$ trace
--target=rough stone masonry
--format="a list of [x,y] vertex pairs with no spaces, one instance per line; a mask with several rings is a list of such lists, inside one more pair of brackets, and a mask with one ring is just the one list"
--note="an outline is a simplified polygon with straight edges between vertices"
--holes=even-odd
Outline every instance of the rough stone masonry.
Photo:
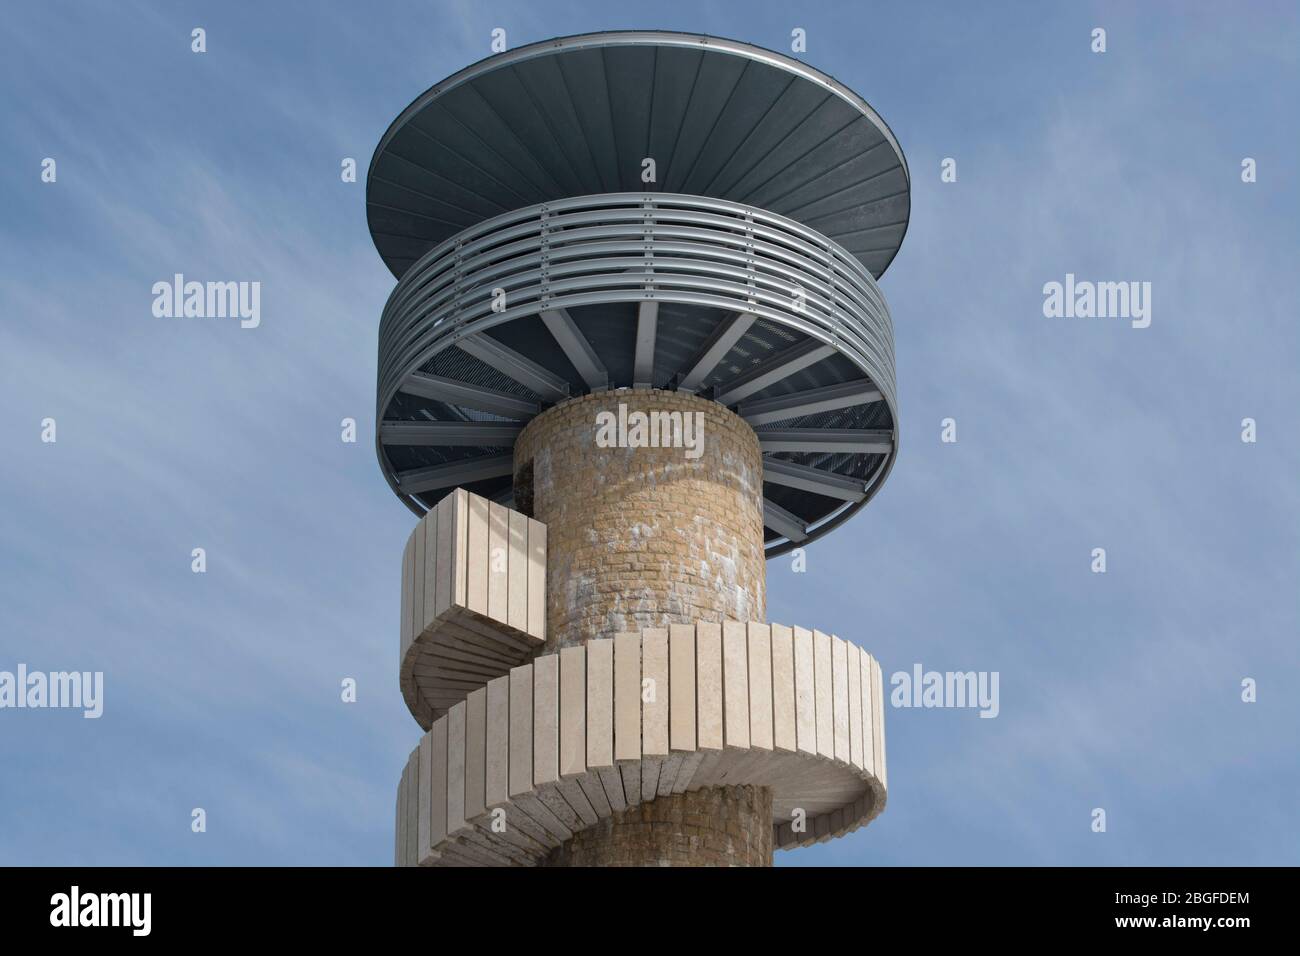
[[[749,424],[721,405],[688,394],[655,390],[616,389],[569,400],[534,418],[521,433],[515,445],[515,505],[548,526],[547,652],[618,632],[677,623],[765,620],[765,567],[762,504],[762,455],[757,437]],[[620,403],[631,411],[697,413],[703,416],[702,455],[690,460],[681,447],[599,447],[596,438],[598,413],[617,412]]]
[[773,853],[772,800],[770,788],[751,786],[705,788],[677,795],[664,796],[616,814],[580,832],[546,859],[545,866],[771,866]]

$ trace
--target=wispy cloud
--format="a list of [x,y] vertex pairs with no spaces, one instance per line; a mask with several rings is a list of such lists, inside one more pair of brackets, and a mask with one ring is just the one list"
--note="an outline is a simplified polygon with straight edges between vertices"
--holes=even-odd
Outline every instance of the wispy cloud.
[[[931,22],[905,10],[800,11],[814,60],[869,97],[899,134],[913,169],[915,210],[904,249],[882,284],[894,310],[902,407],[902,456],[887,488],[858,518],[810,549],[808,575],[770,565],[770,618],[830,629],[872,650],[886,667],[1000,670],[1003,701],[996,721],[954,711],[890,711],[890,809],[850,839],[779,857],[781,863],[1293,862],[1298,849],[1272,837],[1293,815],[1296,696],[1297,465],[1296,188],[1283,171],[1298,128],[1278,98],[1297,81],[1295,14],[1174,26],[1124,6],[1097,8],[1112,32],[1112,54],[1089,60],[1081,14],[1063,10],[953,11]],[[101,11],[73,30],[46,8],[25,9],[0,39],[0,76],[10,104],[0,128],[14,158],[2,175],[7,220],[0,236],[0,375],[4,575],[0,577],[0,663],[106,671],[106,716],[92,723],[57,713],[0,714],[0,820],[0,863],[387,862],[395,777],[417,734],[396,687],[397,563],[411,516],[387,492],[369,449],[378,314],[393,283],[366,236],[362,187],[338,181],[343,155],[364,164],[391,117],[435,80],[488,53],[489,30],[504,26],[512,43],[621,25],[712,31],[779,48],[791,29],[785,6],[669,4],[647,25],[640,7],[409,3],[381,16],[346,4],[233,10],[139,3],[132,21]],[[1152,280],[1156,292],[1152,328],[1042,318],[1041,285],[1070,271],[1091,278]],[[263,325],[152,318],[150,286],[173,275],[263,282]],[[1261,183],[1246,188],[1235,176],[1241,155],[1261,156]],[[209,28],[207,59],[188,53],[189,27]],[[959,184],[938,183],[939,158],[958,158]],[[1238,702],[1240,677],[1260,680],[1259,704]],[[1236,440],[1243,416],[1261,422],[1257,446]],[[39,184],[39,160],[58,157],[59,183]],[[1106,806],[1112,831],[1091,835],[1088,813]],[[939,419],[958,419],[959,443],[939,444]],[[357,446],[337,440],[344,415],[361,425]],[[1110,572],[1089,574],[1088,553],[1106,546]],[[57,417],[59,443],[40,444],[39,421]],[[190,833],[189,811],[209,810],[209,834]],[[339,701],[342,677],[358,679],[359,703]],[[208,573],[190,573],[191,548],[207,548]],[[890,37],[870,58],[854,37]]]

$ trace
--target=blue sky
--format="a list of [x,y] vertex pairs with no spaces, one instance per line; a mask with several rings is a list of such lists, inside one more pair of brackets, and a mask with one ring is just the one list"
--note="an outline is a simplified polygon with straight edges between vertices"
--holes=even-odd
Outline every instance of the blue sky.
[[[778,855],[778,864],[1300,864],[1297,794],[1300,403],[1297,249],[1300,19],[1293,4],[1140,4],[437,3],[14,3],[0,37],[0,501],[0,667],[105,672],[104,714],[0,709],[0,864],[389,864],[395,782],[418,733],[396,689],[398,565],[412,518],[383,482],[372,452],[376,330],[392,280],[371,245],[364,219],[364,169],[387,124],[427,86],[488,53],[490,30],[505,27],[511,45],[606,28],[664,28],[715,34],[787,51],[794,26],[808,31],[807,60],[861,93],[892,126],[913,171],[910,233],[881,285],[894,311],[902,454],[884,490],[852,522],[809,548],[807,574],[769,563],[769,619],[831,630],[870,649],[888,673],[913,668],[1000,672],[1001,715],[989,721],[961,709],[888,712],[890,806],[871,827],[831,844]],[[151,287],[175,274],[262,282],[262,326],[153,318]],[[1153,323],[1043,317],[1043,285],[1065,277],[1153,283]],[[338,441],[343,416],[362,425],[356,445]],[[341,158],[358,159],[359,183],[340,182]],[[207,29],[208,53],[190,53],[192,27]],[[1090,573],[1092,548],[1107,548],[1108,573]],[[358,680],[358,703],[339,701],[344,676]],[[940,420],[957,419],[958,442],[940,443]],[[208,573],[190,573],[193,547],[207,549]],[[942,158],[958,160],[958,182],[940,183]],[[1108,52],[1090,53],[1089,32],[1106,28]],[[1257,419],[1258,443],[1240,441],[1242,418]],[[190,832],[191,808],[207,810],[207,833]],[[1258,160],[1258,183],[1239,180],[1245,156]],[[40,182],[42,158],[57,159],[57,183]],[[43,418],[57,419],[58,443],[40,442]],[[1242,678],[1258,680],[1258,702],[1240,701]],[[1094,807],[1107,810],[1107,833],[1091,832]]]

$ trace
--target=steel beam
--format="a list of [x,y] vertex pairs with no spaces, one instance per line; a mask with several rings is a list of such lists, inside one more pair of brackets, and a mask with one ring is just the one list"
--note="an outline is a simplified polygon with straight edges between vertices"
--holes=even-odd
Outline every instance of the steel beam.
[[691,365],[678,384],[678,391],[694,392],[723,359],[756,320],[756,316],[750,313],[740,312],[724,318],[714,330]]
[[786,349],[728,383],[718,388],[714,399],[724,405],[733,405],[753,394],[835,353],[836,349],[815,339],[809,340]]
[[850,429],[788,428],[784,429],[765,429],[756,432],[763,453],[793,452],[798,453],[813,452],[875,454],[889,453],[893,445],[893,434],[891,430]]
[[850,478],[780,459],[764,458],[764,483],[777,484],[855,503],[865,495],[866,484],[858,479]]
[[655,301],[643,301],[639,304],[636,337],[633,382],[635,388],[653,388],[654,359],[656,344],[658,308],[659,304]]
[[738,414],[752,426],[756,426],[853,406],[878,402],[883,396],[870,379],[863,378],[845,383],[807,390],[773,398],[743,402],[738,407]]
[[485,334],[467,336],[455,343],[457,347],[518,382],[548,401],[557,402],[569,398],[569,384],[564,379]]
[[540,411],[540,403],[505,392],[422,372],[413,372],[401,385],[400,392],[468,407],[518,420],[530,419]]
[[513,454],[504,454],[493,456],[482,456],[429,467],[398,472],[395,476],[402,493],[412,495],[447,488],[451,488],[490,478],[501,477],[513,474]]
[[443,446],[491,446],[512,447],[523,426],[516,424],[485,422],[443,422],[439,421],[413,422],[381,422],[380,427],[380,440],[386,445]]
[[609,383],[608,372],[592,347],[566,309],[542,310],[540,317],[545,325],[591,391],[606,389]]
[[764,526],[778,533],[795,543],[804,541],[807,537],[807,524],[801,519],[768,499],[764,498],[763,503],[763,518]]

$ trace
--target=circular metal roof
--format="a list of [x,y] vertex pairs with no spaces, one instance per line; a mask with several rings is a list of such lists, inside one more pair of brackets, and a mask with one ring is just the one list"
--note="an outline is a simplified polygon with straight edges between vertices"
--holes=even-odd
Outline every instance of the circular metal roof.
[[[906,230],[910,209],[910,179],[902,151],[886,124],[861,97],[822,72],[787,56],[736,41],[662,31],[597,33],[538,42],[484,59],[433,86],[401,113],[381,139],[369,168],[366,215],[376,248],[398,278],[425,253],[468,227],[521,207],[589,194],[650,191],[697,195],[760,207],[810,227],[850,252],[878,279],[895,256]],[[655,182],[643,182],[643,159],[654,159]]]

